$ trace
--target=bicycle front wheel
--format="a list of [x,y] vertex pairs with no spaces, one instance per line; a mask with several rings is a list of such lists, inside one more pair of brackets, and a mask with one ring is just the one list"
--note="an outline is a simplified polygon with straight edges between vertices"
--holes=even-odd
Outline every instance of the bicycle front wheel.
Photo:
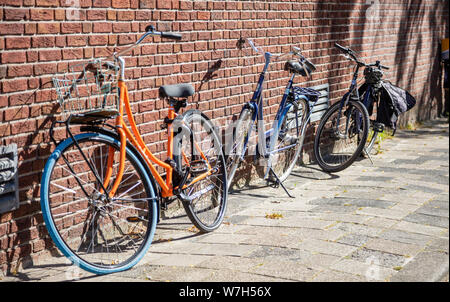
[[[125,169],[118,189],[112,198],[107,195],[118,173],[120,142],[113,137],[97,133],[84,133],[76,136],[74,140],[70,138],[59,144],[46,163],[41,182],[41,204],[44,220],[49,233],[59,250],[75,264],[91,273],[104,274],[126,270],[135,265],[144,255],[151,244],[156,227],[157,217],[157,198],[156,191],[140,157],[127,146],[126,150]],[[108,160],[114,164],[107,174]],[[105,181],[108,174],[111,180],[107,186]],[[102,189],[106,185],[106,192]]]
[[218,228],[222,223],[226,209],[227,203],[227,186],[226,165],[221,142],[213,124],[204,114],[197,110],[189,110],[182,115],[176,118],[173,124],[175,130],[182,129],[175,137],[174,142],[174,160],[177,166],[178,170],[185,174],[189,168],[184,188],[181,193],[183,205],[189,218],[196,227],[202,232],[210,232]]
[[361,153],[366,143],[369,129],[369,119],[367,110],[363,104],[358,101],[350,100],[344,107],[341,102],[336,103],[328,109],[320,123],[315,137],[314,148],[315,158],[319,166],[326,172],[338,172],[344,170],[352,164]]

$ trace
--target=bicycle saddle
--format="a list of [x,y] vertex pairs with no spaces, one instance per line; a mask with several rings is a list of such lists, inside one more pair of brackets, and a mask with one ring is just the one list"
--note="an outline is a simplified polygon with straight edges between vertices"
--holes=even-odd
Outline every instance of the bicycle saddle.
[[285,66],[285,70],[286,70],[299,74],[303,76],[307,76],[307,74],[311,74],[312,71],[316,70],[316,67],[312,63],[305,59],[304,64],[307,70],[307,73],[305,70],[302,65],[298,61],[294,60],[290,60],[286,62]]
[[163,97],[182,98],[186,98],[195,94],[195,90],[192,85],[188,84],[176,84],[174,85],[165,85],[160,87],[159,90],[161,96]]

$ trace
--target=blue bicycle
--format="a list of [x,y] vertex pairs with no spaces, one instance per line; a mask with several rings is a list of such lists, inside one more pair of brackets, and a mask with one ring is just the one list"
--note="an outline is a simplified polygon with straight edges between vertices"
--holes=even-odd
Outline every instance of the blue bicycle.
[[[281,185],[286,192],[290,196],[282,182],[289,176],[296,163],[302,148],[305,131],[311,115],[311,109],[320,96],[320,92],[307,88],[294,87],[293,82],[296,75],[308,76],[317,68],[302,55],[300,48],[294,47],[290,53],[275,55],[261,50],[249,39],[240,39],[241,46],[247,41],[255,52],[263,55],[265,59],[265,65],[259,77],[258,83],[251,100],[243,106],[238,119],[233,128],[233,134],[231,142],[225,142],[226,149],[228,184],[232,181],[237,169],[248,151],[250,139],[255,128],[257,135],[257,145],[254,160],[262,159],[264,170],[264,179],[275,182],[277,185]],[[295,57],[285,62],[285,69],[292,73],[286,87],[271,128],[267,132],[263,116],[263,87],[265,76],[271,60],[280,60],[288,56]]]

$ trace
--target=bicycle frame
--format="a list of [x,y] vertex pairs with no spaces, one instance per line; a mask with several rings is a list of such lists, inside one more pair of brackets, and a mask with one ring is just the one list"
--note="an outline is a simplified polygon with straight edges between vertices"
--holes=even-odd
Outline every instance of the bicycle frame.
[[[130,141],[137,149],[139,153],[141,153],[157,183],[161,186],[162,197],[170,197],[175,195],[172,180],[172,174],[174,169],[171,164],[159,160],[148,148],[143,140],[135,122],[131,109],[127,87],[123,80],[119,80],[118,86],[120,91],[119,106],[119,114],[116,119],[115,126],[119,135],[121,144],[119,170],[117,176],[109,193],[109,197],[113,197],[122,178],[124,167],[126,140]],[[184,184],[183,189],[203,179],[212,174],[212,170],[207,158],[201,150],[201,149],[195,141],[194,146],[198,153],[206,162],[209,170],[193,179],[188,186]],[[174,136],[173,127],[170,122],[168,125],[167,153],[167,159],[173,160],[173,148]],[[105,188],[109,185],[113,162],[112,156],[108,156],[107,171],[103,187]],[[177,115],[174,106],[170,103],[168,113],[168,119],[173,120]],[[166,174],[165,180],[158,172],[154,164],[163,168]],[[126,125],[123,118],[124,108],[128,118],[131,130]],[[110,152],[114,152],[111,147]],[[187,159],[183,153],[185,160]]]
[[[270,155],[272,155],[295,146],[295,144],[284,147],[280,149],[274,150],[276,139],[279,133],[281,127],[281,123],[289,110],[291,105],[289,104],[288,99],[293,87],[293,82],[295,77],[295,73],[293,73],[289,80],[284,93],[274,120],[270,129],[266,131],[263,116],[263,98],[262,94],[265,77],[272,55],[271,53],[267,52],[264,54],[265,60],[265,64],[263,70],[260,75],[257,86],[251,100],[244,105],[244,109],[250,107],[253,113],[252,118],[252,126],[257,120],[258,140],[258,151],[260,155],[265,158],[270,158]],[[300,130],[298,123],[298,112],[296,112],[296,125],[297,135],[303,135],[309,122],[311,115],[311,111],[315,103],[308,103],[307,117]],[[243,151],[241,155],[241,159],[242,161],[247,149],[253,127],[250,128],[244,141]],[[302,96],[306,101],[310,101],[308,97]],[[267,140],[270,136],[270,143],[267,147]],[[269,159],[269,168],[271,164]]]

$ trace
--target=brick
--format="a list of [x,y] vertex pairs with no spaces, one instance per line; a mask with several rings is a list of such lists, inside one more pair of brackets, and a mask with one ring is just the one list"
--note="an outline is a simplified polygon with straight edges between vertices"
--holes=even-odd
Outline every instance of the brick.
[[3,17],[5,21],[15,21],[26,20],[30,18],[30,14],[29,9],[19,9],[15,8],[9,9],[10,8],[5,8],[3,13]]
[[37,32],[40,34],[55,34],[60,32],[60,27],[59,23],[38,23],[37,28]]
[[94,23],[93,28],[93,32],[97,33],[101,33],[112,32],[112,24],[110,23]]
[[59,6],[59,0],[36,0],[36,6],[52,7],[56,7]]
[[130,1],[128,0],[112,0],[112,2],[111,6],[114,8],[129,8],[130,6]]
[[32,37],[32,47],[37,48],[47,48],[54,47],[55,45],[55,38],[51,36],[35,36],[37,37]]
[[14,65],[12,66],[8,66],[8,76],[11,77],[30,76],[34,75],[33,74],[33,67],[29,65]]
[[31,38],[29,37],[8,37],[5,39],[6,43],[6,49],[20,49],[27,48],[31,47]]
[[82,24],[80,23],[61,23],[61,33],[70,33],[68,34],[75,33],[81,33],[82,31]]
[[2,86],[2,91],[3,93],[7,93],[14,92],[23,91],[27,90],[27,80],[25,79],[13,79],[15,80],[3,81]]
[[46,21],[53,20],[54,16],[54,11],[50,9],[31,9],[30,15],[30,19],[36,21]]
[[2,64],[13,63],[25,63],[26,61],[26,53],[24,52],[18,52],[14,51],[16,52],[2,52],[1,55],[1,62]]
[[4,23],[0,23],[0,35],[6,35],[23,34],[24,32],[24,25],[22,24]]
[[39,56],[39,61],[53,61],[60,60],[61,58],[61,51],[59,50],[42,50],[38,52]]

